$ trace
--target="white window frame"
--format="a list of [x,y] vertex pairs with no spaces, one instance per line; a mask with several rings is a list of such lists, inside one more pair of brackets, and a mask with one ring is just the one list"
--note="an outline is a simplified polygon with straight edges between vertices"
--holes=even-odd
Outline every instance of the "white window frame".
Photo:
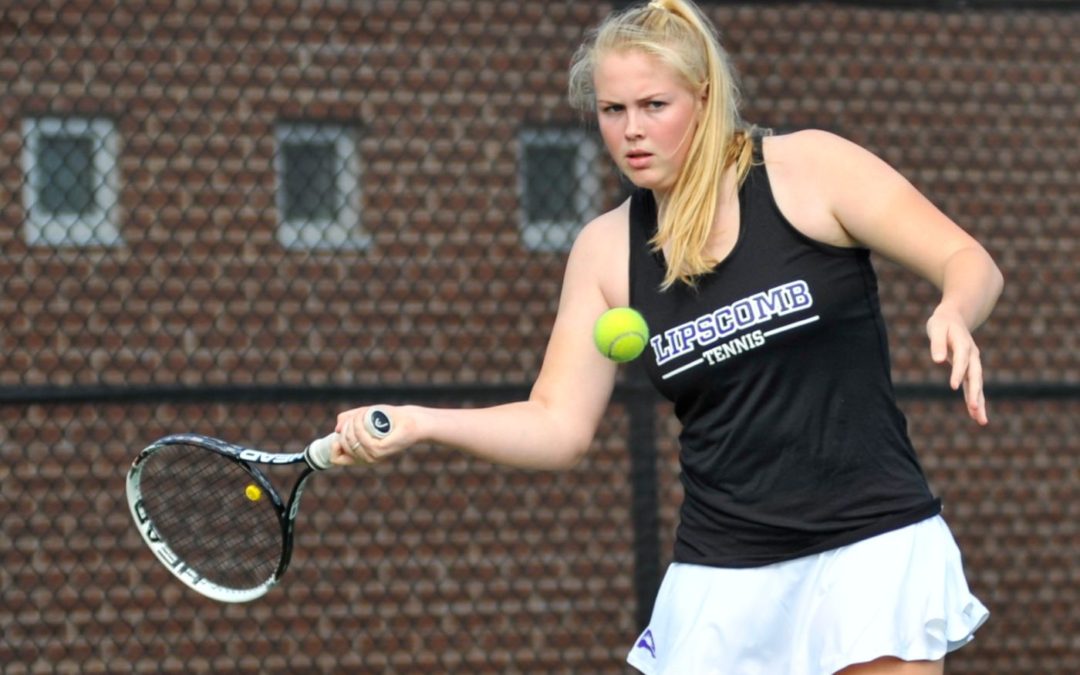
[[[358,149],[357,135],[354,129],[345,126],[310,123],[278,123],[275,134],[277,149],[275,156],[276,203],[279,215],[277,237],[280,244],[290,250],[357,250],[369,248],[372,237],[361,228],[361,165]],[[334,172],[337,190],[343,201],[338,207],[338,217],[331,219],[287,219],[286,191],[284,182],[285,170],[285,147],[291,143],[332,143],[334,150]]]
[[[521,231],[522,242],[529,251],[564,251],[569,249],[576,234],[584,224],[599,215],[598,205],[601,198],[601,182],[597,167],[599,148],[595,138],[583,129],[563,128],[530,128],[519,131],[519,142],[520,156],[518,177]],[[526,177],[527,155],[529,149],[541,147],[571,148],[575,151],[574,171],[575,183],[574,194],[570,196],[575,216],[568,220],[546,220],[530,221],[526,208],[526,196],[531,187]],[[551,237],[551,233],[561,233],[562,236]]]
[[[119,137],[112,122],[105,119],[45,117],[23,120],[23,198],[26,215],[25,239],[28,245],[67,246],[115,246],[123,244],[118,221],[119,174],[117,164],[119,149]],[[93,142],[91,165],[95,175],[92,209],[86,214],[56,214],[44,209],[40,196],[47,183],[37,162],[41,138],[60,135],[85,137]]]

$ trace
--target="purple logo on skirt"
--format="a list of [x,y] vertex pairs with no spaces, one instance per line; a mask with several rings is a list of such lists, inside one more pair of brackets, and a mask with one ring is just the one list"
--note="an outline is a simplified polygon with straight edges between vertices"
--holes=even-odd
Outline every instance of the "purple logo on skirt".
[[654,640],[651,629],[647,629],[642,635],[636,645],[636,648],[643,648],[649,651],[653,659],[656,659],[656,654]]

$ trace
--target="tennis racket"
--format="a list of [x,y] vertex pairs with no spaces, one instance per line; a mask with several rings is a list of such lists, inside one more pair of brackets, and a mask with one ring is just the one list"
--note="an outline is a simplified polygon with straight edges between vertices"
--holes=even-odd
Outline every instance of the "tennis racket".
[[[214,600],[233,603],[247,602],[263,596],[278,583],[288,568],[293,548],[295,524],[302,492],[311,474],[332,467],[330,455],[336,433],[316,440],[297,453],[272,453],[240,446],[208,436],[188,433],[164,436],[142,450],[133,462],[126,479],[126,492],[130,511],[141,536],[160,562],[188,587]],[[304,465],[285,502],[260,466],[295,465]],[[368,432],[381,439],[393,431],[389,415],[379,407],[367,410],[363,421]]]

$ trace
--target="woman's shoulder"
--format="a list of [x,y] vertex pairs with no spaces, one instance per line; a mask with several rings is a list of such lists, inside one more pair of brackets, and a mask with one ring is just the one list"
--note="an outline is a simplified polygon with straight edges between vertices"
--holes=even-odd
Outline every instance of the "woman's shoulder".
[[869,153],[856,144],[834,133],[817,129],[807,129],[789,133],[764,137],[763,142],[763,157],[774,199],[781,212],[795,228],[812,239],[835,246],[850,247],[858,244],[844,229],[835,216],[839,204],[850,191],[851,174],[864,171]]
[[610,246],[614,240],[628,237],[628,229],[630,205],[629,198],[614,208],[603,213],[587,223],[582,228],[575,242],[574,247],[585,247],[589,248]]
[[877,175],[885,162],[873,152],[854,142],[832,132],[818,129],[806,129],[764,138],[762,147],[765,164],[771,177],[783,180],[803,188],[831,192],[846,192],[854,180]]
[[567,279],[589,279],[598,286],[611,307],[628,302],[629,220],[629,198],[620,205],[602,214],[586,224],[578,235],[569,255]]
[[835,133],[826,130],[810,128],[779,134],[765,135],[762,140],[763,148],[767,161],[770,157],[787,161],[815,161],[826,160],[838,154],[865,152],[859,145]]

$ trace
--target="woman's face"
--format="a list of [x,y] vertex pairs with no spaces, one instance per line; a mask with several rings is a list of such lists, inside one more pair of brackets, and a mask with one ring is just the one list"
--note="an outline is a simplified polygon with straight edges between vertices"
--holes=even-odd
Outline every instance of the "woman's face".
[[599,126],[606,148],[623,173],[637,186],[663,193],[671,188],[683,165],[696,127],[700,100],[671,68],[654,57],[635,50],[609,53],[599,59],[594,72],[594,78]]

